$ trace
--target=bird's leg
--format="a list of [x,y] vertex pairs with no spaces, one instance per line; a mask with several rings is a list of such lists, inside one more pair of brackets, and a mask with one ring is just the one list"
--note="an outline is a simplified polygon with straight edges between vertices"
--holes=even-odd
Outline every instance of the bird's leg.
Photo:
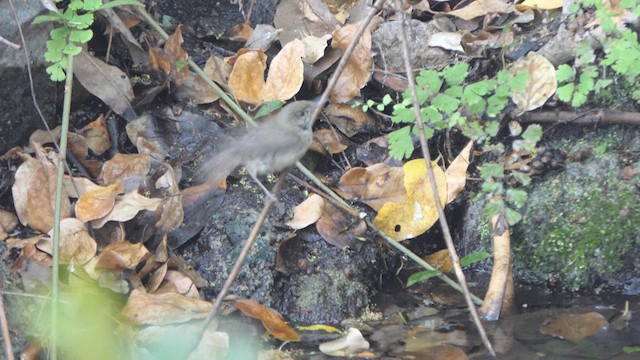
[[264,192],[266,196],[267,196],[272,200],[277,203],[278,201],[276,196],[266,188],[262,182],[260,181],[256,175],[250,172],[248,172],[251,177],[259,186]]

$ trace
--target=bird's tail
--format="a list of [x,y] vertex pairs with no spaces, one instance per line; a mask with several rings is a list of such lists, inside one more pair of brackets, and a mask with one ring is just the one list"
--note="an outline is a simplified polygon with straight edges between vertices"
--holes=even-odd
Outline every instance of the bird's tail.
[[224,150],[210,159],[204,162],[196,174],[195,179],[197,183],[209,183],[215,186],[217,186],[224,181],[229,174],[243,162],[240,154],[236,154],[232,151]]

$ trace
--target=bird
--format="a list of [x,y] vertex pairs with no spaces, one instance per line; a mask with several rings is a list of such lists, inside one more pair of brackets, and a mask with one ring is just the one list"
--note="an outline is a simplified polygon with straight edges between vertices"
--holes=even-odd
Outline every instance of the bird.
[[212,186],[218,186],[233,170],[242,165],[246,168],[248,174],[271,199],[275,200],[275,196],[257,179],[259,175],[285,170],[297,162],[307,151],[313,140],[312,119],[312,114],[318,104],[312,101],[302,100],[292,102],[286,105],[276,113],[270,115],[256,127],[249,130],[239,138],[227,143],[223,149],[211,158],[205,161],[198,171],[195,179],[201,183],[207,183]]

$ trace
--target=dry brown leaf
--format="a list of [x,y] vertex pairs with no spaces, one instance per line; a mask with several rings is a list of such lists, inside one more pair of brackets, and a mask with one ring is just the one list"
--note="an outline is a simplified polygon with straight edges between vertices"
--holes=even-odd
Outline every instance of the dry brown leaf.
[[226,37],[230,40],[235,42],[239,42],[243,43],[247,41],[254,31],[249,24],[245,23],[241,23],[233,26],[225,32]]
[[351,245],[357,244],[359,237],[363,235],[367,228],[366,224],[362,219],[355,218],[327,202],[323,208],[323,212],[320,218],[316,223],[316,229],[325,241],[337,247],[342,248]]
[[[85,138],[77,134],[69,132],[68,135],[68,151],[75,155],[80,161],[86,158],[88,154],[88,146]],[[37,130],[32,133],[29,139],[29,143],[31,144],[35,143],[44,144],[52,143],[60,140],[61,127],[59,126],[49,132],[46,130]]]
[[138,193],[136,189],[123,195],[118,196],[111,212],[106,216],[92,222],[92,226],[97,229],[101,228],[105,224],[109,221],[119,221],[121,222],[130,220],[137,215],[137,213],[143,210],[154,211],[161,205],[162,201],[161,199],[153,198],[148,198]]
[[104,115],[100,115],[97,119],[88,124],[82,129],[79,131],[81,135],[85,137],[88,146],[91,151],[97,155],[101,155],[111,148],[111,142],[107,127],[106,127]]
[[[435,199],[427,176],[425,159],[416,159],[408,162],[403,166],[405,187],[407,192],[407,199],[401,203],[387,203],[380,209],[373,223],[382,231],[393,238],[399,241],[416,237],[428,230],[438,220],[438,214],[435,205]],[[444,204],[447,196],[447,188],[446,179],[443,171],[436,162],[432,162],[441,204]]]
[[149,64],[148,66],[150,70],[161,71],[168,76],[171,71],[171,62],[169,58],[160,51],[154,48],[150,47],[148,53],[149,51]]
[[[358,43],[350,57],[344,70],[341,74],[336,84],[330,95],[332,102],[340,103],[349,101],[356,97],[360,96],[360,89],[366,85],[370,77],[370,71],[372,67],[371,40],[371,34],[368,28],[362,35]],[[344,52],[353,38],[354,34],[360,25],[361,21],[357,23],[347,25],[336,30],[332,34],[332,47],[340,50]]]
[[[53,216],[55,207],[56,185],[57,169],[53,164],[46,162],[41,162],[41,166],[35,170],[28,184],[26,210],[27,222],[32,229],[46,234],[53,226]],[[63,189],[61,209],[61,218],[70,217],[72,212],[69,197]]]
[[139,154],[143,154],[148,155],[155,159],[164,159],[167,155],[169,151],[166,140],[162,135],[158,134],[159,131],[156,120],[151,114],[144,114],[133,121],[127,123],[126,128],[127,135],[130,140],[135,146]]
[[278,35],[282,30],[266,24],[258,24],[252,33],[246,41],[244,47],[252,49],[262,49],[264,52],[271,48],[272,44],[277,41]]
[[219,94],[202,79],[194,73],[189,71],[183,82],[176,88],[176,97],[180,100],[189,100],[194,103],[199,105],[212,103],[220,98]]
[[212,304],[208,302],[191,298],[175,293],[153,294],[148,294],[136,289],[131,293],[121,314],[125,320],[134,325],[164,325],[178,323],[183,323],[195,319],[201,319],[206,317],[211,308]]
[[186,275],[178,271],[172,270],[168,270],[166,274],[161,286],[155,293],[163,293],[172,292],[181,294],[191,298],[198,299],[201,297],[192,279]]
[[151,166],[151,158],[149,155],[141,154],[117,154],[112,158],[104,163],[100,177],[105,185],[113,184],[117,182],[133,176],[145,176],[149,173]]
[[164,166],[167,170],[163,176],[156,181],[156,188],[161,189],[165,189],[165,197],[162,201],[162,212],[160,220],[155,225],[160,232],[166,234],[178,228],[183,223],[184,217],[184,211],[182,201],[182,197],[174,171],[169,165]]
[[164,52],[170,62],[170,68],[169,77],[178,87],[184,83],[189,76],[189,70],[188,66],[178,66],[178,62],[186,62],[188,58],[188,53],[180,47],[184,43],[181,30],[181,26],[178,26],[173,34],[169,36],[164,46]]
[[469,164],[471,150],[473,146],[473,141],[470,141],[456,157],[445,172],[445,175],[447,183],[447,204],[454,200],[460,192],[464,189],[466,182],[467,171]]
[[128,241],[119,241],[107,245],[98,256],[97,262],[95,266],[96,269],[103,269],[116,272],[120,272],[126,269],[132,270],[136,268],[140,263],[149,253],[145,246],[141,243],[132,244]]
[[609,325],[609,323],[604,316],[596,312],[591,312],[582,314],[560,314],[546,319],[540,326],[540,333],[544,335],[549,335],[565,339],[573,342],[577,342],[589,336],[594,335]]
[[312,194],[300,204],[294,208],[294,214],[293,219],[286,223],[288,226],[296,230],[304,228],[316,222],[320,217],[322,213],[324,205],[324,199],[320,196],[316,194]]
[[266,307],[253,300],[245,299],[240,299],[235,302],[236,308],[246,315],[260,320],[267,331],[273,336],[283,341],[300,341],[300,335],[287,324],[279,313],[272,309]]
[[395,167],[391,167],[385,164],[376,164],[365,168],[353,168],[345,173],[340,179],[338,183],[338,188],[346,197],[363,202],[372,207],[374,210],[379,211],[385,204],[390,202],[397,203],[403,202],[407,196],[407,192],[405,188],[403,168]]
[[107,215],[112,209],[115,202],[116,195],[120,194],[124,188],[121,184],[117,183],[104,187],[100,187],[99,189],[83,193],[76,204],[76,216],[81,222],[85,222],[97,219]]
[[343,135],[332,129],[320,129],[313,132],[313,141],[310,150],[323,154],[327,153],[334,154],[339,153],[347,149],[349,145],[348,141]]
[[12,213],[2,209],[0,209],[0,241],[5,240],[8,236],[8,234],[12,232],[17,226],[18,220],[17,216]]
[[453,51],[464,52],[464,50],[461,44],[462,34],[461,32],[441,32],[433,34],[431,37],[430,35],[427,45],[431,47],[439,47],[444,49]]
[[64,190],[68,193],[71,198],[79,198],[83,193],[91,191],[95,191],[103,188],[89,179],[81,177],[74,177],[72,183],[72,178],[65,174],[63,181],[63,186]]
[[[147,284],[146,289],[148,293],[155,293],[162,283],[166,274],[168,270],[168,264],[165,262],[152,273]],[[139,273],[140,278],[145,278],[147,271],[148,266],[154,266],[157,264],[153,258],[148,258],[143,270],[145,270],[144,275],[142,269]]]
[[252,104],[257,104],[261,103],[265,85],[264,74],[266,67],[267,56],[260,50],[251,50],[243,53],[238,56],[229,77],[229,86],[237,100],[246,102]]
[[308,64],[312,64],[314,63],[324,56],[326,48],[328,44],[328,40],[331,39],[331,35],[327,34],[321,37],[312,36],[307,36],[301,39],[302,42],[305,46],[305,54],[303,58],[303,61]]
[[337,104],[331,103],[326,107],[324,111],[330,122],[336,126],[344,134],[348,137],[351,137],[359,133],[377,129],[377,125],[373,119],[359,107],[355,107],[347,104]]
[[14,202],[14,207],[21,224],[27,227],[28,223],[28,212],[27,208],[28,198],[28,192],[31,186],[31,180],[36,171],[41,167],[40,162],[33,158],[29,157],[18,168],[14,176],[14,183],[12,187],[12,194]]
[[262,95],[261,102],[265,102],[273,100],[278,100],[285,101],[291,99],[301,88],[303,81],[303,65],[302,58],[305,54],[305,46],[301,41],[296,39],[286,44],[272,60],[270,64],[264,91]]
[[320,22],[317,16],[313,16],[314,20],[304,15],[309,15],[309,10],[305,3],[298,0],[284,0],[279,2],[273,21],[275,27],[282,30],[278,36],[281,44],[285,44],[297,38],[301,38],[301,29],[304,29],[304,34],[320,37],[324,36],[334,29],[333,24],[336,26],[340,24],[335,19],[329,23]]
[[523,73],[529,73],[529,80],[523,92],[513,92],[512,99],[522,113],[533,110],[542,106],[555,92],[557,87],[556,72],[554,66],[544,57],[534,52],[529,52],[526,57],[518,59],[511,67],[510,71],[514,76]]
[[[67,218],[60,221],[60,240],[59,249],[60,263],[67,264],[77,264],[84,265],[96,255],[97,245],[95,241],[90,235],[84,224],[75,218]],[[52,237],[52,230],[47,238],[43,238],[37,243],[37,248],[50,254],[53,254],[51,235]]]
[[448,15],[455,16],[465,20],[471,20],[477,17],[484,16],[491,13],[511,13],[514,9],[514,5],[501,0],[477,0],[470,3],[465,7],[446,13]]
[[223,59],[213,55],[211,55],[207,61],[203,69],[204,73],[211,79],[226,90],[229,90],[228,84],[230,75],[233,67]]
[[452,265],[448,249],[442,249],[431,254],[423,258],[427,263],[442,272],[450,272],[452,269]]
[[74,69],[74,75],[79,81],[85,89],[100,99],[111,108],[114,112],[128,120],[133,120],[135,113],[130,102],[134,99],[134,94],[132,86],[127,74],[115,66],[106,63],[83,50],[81,54],[75,56],[73,65]]
[[371,139],[358,147],[356,150],[356,155],[357,159],[363,162],[369,166],[380,163],[386,163],[390,159],[388,151],[388,145],[387,134]]
[[25,290],[28,292],[38,287],[49,287],[51,283],[51,275],[52,257],[42,251],[38,251],[34,244],[26,244],[22,250],[19,256],[11,267],[11,272],[19,272]]
[[33,237],[27,238],[10,238],[6,239],[7,247],[10,249],[15,249],[13,248],[21,249],[25,247],[27,245],[33,245],[37,244],[44,235],[38,235]]

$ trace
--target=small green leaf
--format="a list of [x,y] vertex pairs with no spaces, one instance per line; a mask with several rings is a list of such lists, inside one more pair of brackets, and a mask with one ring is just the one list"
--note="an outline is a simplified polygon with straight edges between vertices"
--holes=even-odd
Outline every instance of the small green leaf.
[[65,74],[62,68],[59,63],[55,63],[46,68],[46,72],[49,74],[52,81],[64,81],[65,79]]
[[500,125],[498,121],[488,121],[485,126],[485,131],[487,135],[491,137],[495,137],[500,129]]
[[63,20],[62,16],[58,13],[54,12],[50,12],[50,14],[48,15],[42,15],[36,16],[32,22],[32,24],[39,24],[47,22],[62,22]]
[[455,98],[460,99],[463,93],[463,87],[458,85],[454,86],[452,86],[446,89],[444,92],[447,95]]
[[496,163],[485,163],[479,167],[480,173],[482,178],[485,179],[491,178],[495,178],[499,179],[504,177],[504,165]]
[[83,0],[84,6],[85,7],[83,7],[85,11],[96,11],[100,9],[103,4],[102,0]]
[[74,42],[87,43],[93,37],[93,33],[91,29],[87,29],[85,30],[74,30],[70,32],[69,40]]
[[518,212],[508,207],[506,209],[506,214],[508,223],[512,226],[516,224],[522,220],[522,215]]
[[119,6],[131,5],[134,6],[144,6],[141,2],[134,0],[114,0],[107,3],[103,4],[100,9],[104,9],[111,8]]
[[443,77],[448,85],[451,86],[462,84],[467,76],[469,67],[467,63],[462,62],[446,68],[442,70]]
[[627,353],[640,352],[640,346],[624,346],[622,350],[623,350],[624,353]]
[[508,202],[514,205],[519,208],[523,205],[527,198],[527,192],[523,190],[510,188],[511,189],[507,189],[506,194],[506,198]]
[[190,64],[186,61],[182,60],[178,60],[177,62],[176,60],[176,68],[177,70],[181,70],[183,68],[189,65]]
[[71,44],[67,44],[63,50],[63,52],[64,54],[74,56],[80,54],[82,50],[82,48],[73,44],[69,43]]
[[490,218],[497,215],[501,215],[505,213],[505,210],[506,206],[502,200],[494,200],[496,201],[491,201],[485,205],[484,210],[485,215]]
[[586,103],[587,98],[585,94],[579,92],[575,92],[572,100],[571,105],[573,107],[579,107]]
[[492,255],[485,251],[476,251],[465,256],[460,259],[460,263],[463,267],[486,259],[492,257],[490,256]]
[[415,120],[415,113],[413,108],[409,108],[405,107],[401,104],[396,104],[392,113],[393,116],[391,120],[395,123],[413,123]]
[[382,104],[386,106],[390,104],[392,101],[391,95],[387,94],[382,98]]
[[446,94],[441,93],[436,95],[434,99],[432,100],[431,105],[449,115],[458,110],[460,102],[459,100]]
[[561,64],[556,71],[556,73],[557,81],[560,83],[564,82],[568,80],[573,77],[573,70],[570,66],[566,64]]
[[406,286],[408,287],[413,285],[419,282],[425,281],[438,275],[438,271],[429,270],[425,270],[425,271],[418,272],[413,274],[408,277]]
[[531,177],[527,174],[517,171],[512,171],[511,174],[516,180],[522,184],[522,186],[527,186],[529,185],[531,181]]
[[284,104],[284,102],[280,100],[272,100],[263,104],[254,116],[254,119],[258,119],[262,117],[266,116],[281,108]]
[[526,140],[531,142],[536,143],[542,138],[542,134],[543,134],[541,126],[537,124],[529,125],[522,135],[522,138]]
[[570,101],[574,91],[574,84],[572,83],[568,83],[558,88],[557,87],[556,93],[559,99],[564,102],[568,102]]
[[377,110],[381,112],[384,111],[385,107],[385,105],[383,104],[377,104],[376,107]]
[[442,81],[439,75],[436,71],[430,70],[422,70],[419,75],[416,79],[416,84],[427,92],[427,96],[434,94],[439,92],[442,85]]
[[400,160],[410,157],[414,150],[414,148],[410,133],[411,133],[411,128],[409,125],[388,134],[389,154],[394,158]]

